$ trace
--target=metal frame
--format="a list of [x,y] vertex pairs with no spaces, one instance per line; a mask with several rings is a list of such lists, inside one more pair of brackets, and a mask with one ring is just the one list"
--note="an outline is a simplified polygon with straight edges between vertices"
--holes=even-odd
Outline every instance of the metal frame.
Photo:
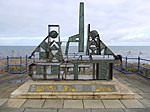
[[[112,67],[113,69],[113,63],[115,63],[115,59],[119,59],[100,39],[100,37],[97,31],[95,30],[90,31],[90,23],[88,26],[88,37],[87,42],[86,55],[84,52],[84,3],[82,2],[80,3],[79,16],[79,33],[69,37],[68,40],[65,51],[65,55],[62,55],[61,47],[60,34],[60,29],[59,25],[48,25],[48,35],[40,45],[35,49],[31,55],[32,58],[36,52],[39,52],[39,60],[38,61],[43,64],[40,65],[43,66],[50,66],[54,66],[59,63],[59,66],[61,70],[61,65],[65,65],[65,68],[64,71],[66,77],[66,70],[67,68],[68,70],[67,65],[72,63],[73,67],[74,80],[78,80],[79,69],[79,65],[84,63],[85,64],[93,63],[93,79],[104,80],[111,80],[113,76]],[[73,58],[69,55],[69,43],[71,42],[77,42],[79,43],[78,48],[78,55]],[[50,27],[54,27],[58,28],[58,36],[56,32],[57,31],[52,31]],[[55,55],[54,56],[53,51],[56,51],[57,49],[59,53]],[[30,76],[34,75],[32,69],[30,69]],[[40,47],[44,48],[45,52],[40,51]],[[35,61],[34,66],[38,66],[38,62],[36,62]],[[43,63],[40,59],[44,59],[46,61],[44,62]],[[30,65],[29,68],[33,68],[32,67],[33,65]],[[47,70],[43,68],[40,68],[45,70],[41,70],[43,71],[45,71]],[[54,41],[55,38],[59,39],[56,41]],[[41,74],[45,75],[46,72],[42,73]],[[102,50],[104,50],[104,52],[102,55]],[[95,54],[98,57],[96,58],[95,59]],[[84,58],[85,56],[89,58]],[[48,39],[48,42],[45,41]],[[59,72],[58,74],[60,74],[60,69]],[[45,77],[42,78],[46,79]],[[112,56],[111,58],[109,57]]]

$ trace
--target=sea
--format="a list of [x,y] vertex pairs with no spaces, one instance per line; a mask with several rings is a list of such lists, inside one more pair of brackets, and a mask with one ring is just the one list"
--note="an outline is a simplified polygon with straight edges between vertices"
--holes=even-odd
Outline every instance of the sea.
[[[122,55],[124,57],[132,57],[137,58],[139,56],[142,58],[146,59],[150,59],[150,46],[107,46],[117,55]],[[30,56],[32,52],[33,52],[36,47],[37,46],[0,46],[0,57],[12,56],[16,57],[14,56]],[[70,46],[69,51],[71,53],[76,53],[77,51],[77,46]],[[62,51],[64,54],[65,50],[65,46],[62,46]],[[86,47],[85,48],[86,50]]]

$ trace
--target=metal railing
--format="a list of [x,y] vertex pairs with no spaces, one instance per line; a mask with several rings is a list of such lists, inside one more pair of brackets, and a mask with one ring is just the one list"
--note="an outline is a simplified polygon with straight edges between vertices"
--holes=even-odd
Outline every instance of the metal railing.
[[28,71],[28,66],[29,62],[27,54],[25,57],[20,56],[18,57],[11,57],[7,56],[6,58],[0,58],[0,72],[1,74],[5,72],[5,73],[16,74],[20,74],[24,73]]
[[[121,72],[122,73],[127,74],[131,74],[135,73],[143,76],[150,79],[150,61],[149,59],[145,59],[138,57],[139,58],[123,57],[122,64],[121,62],[119,63],[114,65],[114,68]],[[2,71],[3,72],[14,74],[21,74],[27,72],[28,72],[28,65],[30,64],[30,60],[29,60],[27,55],[24,57],[21,56],[17,57],[11,57],[7,56],[6,58],[0,58],[0,75]],[[34,61],[33,59],[32,61]]]
[[149,79],[150,79],[150,60],[141,58],[142,57],[135,58],[123,57],[122,60],[123,61],[118,64],[115,64],[114,67],[116,69],[122,73],[127,74],[131,74],[135,73],[143,76]]

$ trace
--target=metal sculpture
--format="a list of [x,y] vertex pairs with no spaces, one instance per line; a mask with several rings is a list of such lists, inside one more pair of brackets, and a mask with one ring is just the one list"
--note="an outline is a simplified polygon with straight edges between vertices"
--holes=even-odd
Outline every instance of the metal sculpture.
[[[84,3],[82,2],[80,3],[79,20],[79,33],[75,35],[69,37],[66,47],[64,56],[63,53],[62,55],[60,36],[59,34],[60,30],[59,25],[48,25],[48,35],[42,42],[32,53],[30,57],[31,58],[36,56],[36,53],[38,53],[38,60],[35,59],[34,63],[32,63],[29,67],[29,75],[30,75],[32,79],[54,79],[50,76],[57,75],[59,76],[54,78],[56,79],[60,79],[60,75],[62,79],[67,79],[67,72],[66,72],[69,68],[73,68],[73,79],[77,80],[79,79],[78,75],[79,77],[80,68],[84,68],[84,72],[88,64],[89,66],[93,65],[92,70],[92,79],[107,80],[111,80],[113,76],[113,63],[117,60],[119,60],[118,56],[117,56],[102,42],[98,33],[96,30],[90,30],[90,23],[88,26],[88,35],[87,42],[86,53],[84,53]],[[77,55],[73,57],[69,55],[69,43],[72,42],[78,42],[78,53]],[[58,31],[54,30],[51,30],[51,27],[55,27],[58,28]]]

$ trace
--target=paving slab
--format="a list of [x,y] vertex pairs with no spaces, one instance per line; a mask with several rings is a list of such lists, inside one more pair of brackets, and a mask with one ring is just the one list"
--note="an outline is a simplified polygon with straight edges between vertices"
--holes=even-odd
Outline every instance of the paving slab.
[[104,108],[104,106],[101,100],[83,100],[84,106],[84,108]]
[[26,108],[24,112],[57,112],[57,109],[31,109],[27,108],[27,110]]
[[138,108],[140,109],[125,109],[124,112],[150,112],[150,108],[142,108],[144,109]]
[[0,99],[0,106],[1,106],[9,99]]
[[140,94],[143,98],[148,99],[150,99],[150,93],[144,93]]
[[64,107],[62,108],[83,108],[83,104],[82,100],[64,100]]
[[133,91],[131,92],[138,93],[144,93],[141,89],[137,88],[131,88],[129,89]]
[[91,112],[91,110],[89,109],[58,109],[58,112]]
[[62,108],[63,106],[63,100],[59,99],[61,100],[57,100],[53,99],[55,100],[52,99],[50,100],[46,100],[42,108]]
[[116,109],[112,108],[114,109],[110,108],[112,109],[106,109],[107,112],[124,112],[124,110],[122,109]]
[[6,108],[0,107],[0,112],[24,112],[24,109],[12,108]]
[[150,99],[138,99],[145,107],[146,108],[150,108]]
[[25,103],[27,99],[10,99],[1,107],[6,107],[15,108],[19,108]]
[[92,109],[91,112],[107,112],[107,110],[102,108],[100,109]]
[[121,100],[121,101],[125,106],[127,108],[144,108],[144,105],[140,102],[137,100]]
[[125,108],[124,105],[119,101],[121,100],[102,100],[103,104],[104,104],[105,108]]
[[141,95],[137,94],[135,94],[135,99],[143,99],[143,97]]
[[[144,105],[145,108],[150,108],[150,105]],[[149,112],[150,112],[150,111],[149,110]]]
[[150,99],[137,99],[144,105],[150,105]]
[[142,90],[143,91],[146,93],[150,93],[150,89],[148,87],[145,87],[141,88]]
[[44,103],[45,100],[44,99],[40,100],[42,99],[28,99],[22,106],[22,108],[27,108],[25,107],[32,108],[41,108]]

